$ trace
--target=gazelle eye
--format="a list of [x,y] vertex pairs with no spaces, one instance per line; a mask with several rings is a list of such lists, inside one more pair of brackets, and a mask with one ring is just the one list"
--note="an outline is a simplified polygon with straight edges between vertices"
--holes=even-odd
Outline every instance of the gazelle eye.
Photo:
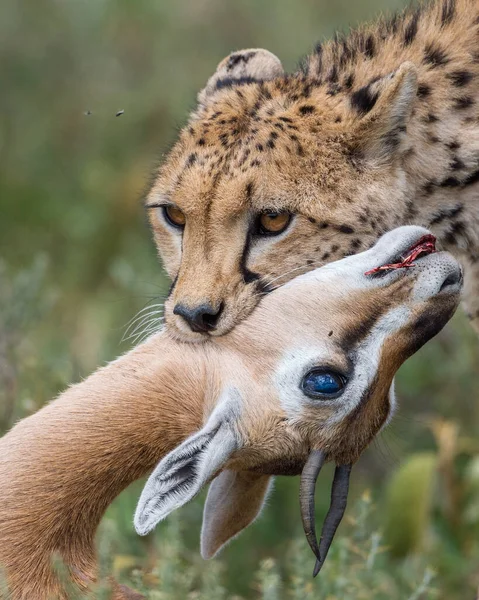
[[277,235],[283,232],[290,224],[292,217],[291,213],[285,212],[266,211],[259,214],[257,217],[255,225],[255,235]]
[[164,205],[163,208],[163,214],[165,219],[168,223],[174,227],[179,228],[184,228],[186,220],[184,213],[177,207],[173,205]]
[[304,377],[301,383],[301,388],[305,395],[314,399],[333,399],[339,396],[344,390],[346,383],[345,377],[335,372],[319,368],[316,368],[309,371]]

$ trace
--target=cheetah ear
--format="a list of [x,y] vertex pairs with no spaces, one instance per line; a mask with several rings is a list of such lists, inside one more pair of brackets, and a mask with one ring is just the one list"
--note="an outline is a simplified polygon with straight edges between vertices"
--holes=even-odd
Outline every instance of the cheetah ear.
[[220,62],[215,73],[210,78],[207,83],[205,88],[200,92],[198,97],[199,103],[205,105],[216,92],[222,88],[254,82],[258,82],[270,80],[283,75],[284,71],[280,59],[266,49],[246,49],[234,52]]
[[404,149],[407,136],[407,125],[417,93],[417,71],[415,65],[410,62],[404,62],[398,70],[368,85],[352,94],[351,99],[351,109],[360,115],[355,133],[357,157],[373,164],[388,162]]

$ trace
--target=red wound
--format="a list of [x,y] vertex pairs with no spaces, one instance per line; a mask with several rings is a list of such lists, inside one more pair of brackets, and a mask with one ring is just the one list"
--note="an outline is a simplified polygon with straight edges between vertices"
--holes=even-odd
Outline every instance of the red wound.
[[382,271],[396,270],[397,269],[414,267],[414,261],[418,258],[436,252],[436,238],[431,234],[427,234],[420,239],[408,252],[407,256],[403,258],[401,262],[390,264],[388,264],[371,269],[365,273],[366,276],[375,274]]

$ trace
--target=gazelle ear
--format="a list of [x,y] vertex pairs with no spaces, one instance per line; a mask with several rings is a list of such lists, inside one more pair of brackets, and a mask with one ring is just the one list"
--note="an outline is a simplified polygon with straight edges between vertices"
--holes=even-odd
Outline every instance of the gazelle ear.
[[212,557],[219,551],[221,547],[238,534],[255,520],[261,511],[271,486],[272,480],[270,476],[246,472],[236,472],[225,470],[211,483],[204,509],[201,537],[201,553],[203,558],[207,559]]
[[394,157],[403,146],[407,134],[406,128],[417,93],[417,71],[414,63],[404,62],[396,72],[371,83],[351,95],[351,107],[360,117],[355,133],[357,155],[367,161],[375,163],[384,163]]
[[232,454],[240,445],[240,439],[235,426],[239,415],[240,397],[238,390],[231,388],[222,393],[216,408],[202,429],[188,438],[180,445],[162,459],[148,479],[140,497],[134,518],[134,525],[138,535],[146,535],[171,512],[185,504],[198,494],[202,488],[224,465]]
[[199,103],[205,105],[214,94],[220,89],[246,83],[271,80],[284,74],[284,70],[280,60],[272,53],[264,49],[246,49],[234,52],[220,62],[215,73],[210,78],[207,83],[205,88],[201,91],[198,97]]

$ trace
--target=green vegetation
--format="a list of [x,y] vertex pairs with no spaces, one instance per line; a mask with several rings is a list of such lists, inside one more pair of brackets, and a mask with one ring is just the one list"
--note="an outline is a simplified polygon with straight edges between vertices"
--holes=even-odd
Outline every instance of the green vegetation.
[[[31,414],[68,385],[129,348],[131,342],[120,342],[127,322],[146,304],[162,297],[169,286],[156,258],[139,200],[152,165],[160,158],[194,103],[195,95],[222,58],[234,48],[264,46],[280,56],[289,70],[318,39],[388,9],[403,6],[404,0],[321,1],[291,0],[96,0],[92,2],[44,0],[3,0],[0,7],[0,59],[2,79],[0,98],[0,424],[2,433],[20,417]],[[179,511],[146,540],[133,533],[132,517],[141,482],[122,494],[107,512],[98,540],[102,560],[125,582],[147,592],[150,599],[296,598],[421,600],[425,599],[472,600],[479,583],[479,344],[461,314],[442,334],[405,365],[398,376],[399,412],[392,426],[380,436],[355,469],[350,510],[322,574],[312,581],[313,558],[301,533],[297,481],[281,478],[261,519],[225,550],[220,559],[204,563],[199,556],[199,533],[203,497]],[[324,513],[330,490],[324,489],[327,474],[320,478],[318,518]],[[373,502],[363,493],[369,488]]]

